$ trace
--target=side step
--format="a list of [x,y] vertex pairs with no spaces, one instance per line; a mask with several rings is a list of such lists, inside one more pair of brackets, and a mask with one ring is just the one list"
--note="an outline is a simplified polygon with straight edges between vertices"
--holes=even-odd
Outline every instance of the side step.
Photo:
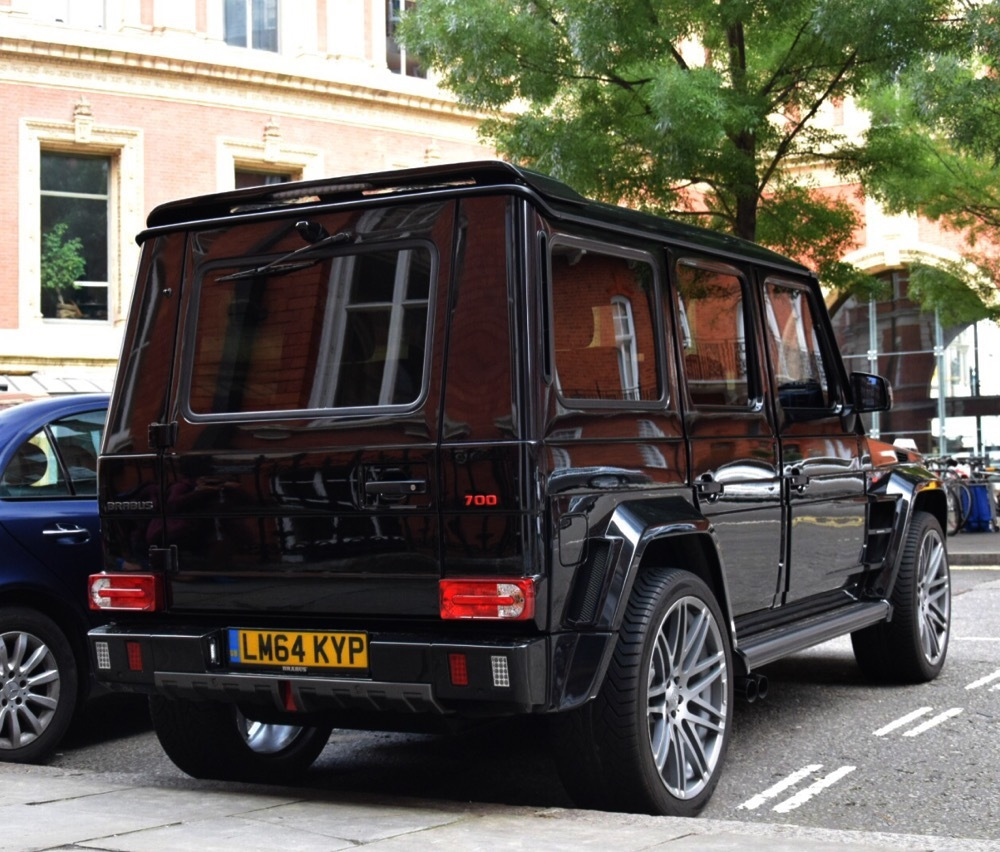
[[890,606],[887,600],[858,602],[758,633],[745,637],[737,637],[736,647],[737,655],[743,657],[748,673],[756,668],[817,644],[887,620],[890,614]]

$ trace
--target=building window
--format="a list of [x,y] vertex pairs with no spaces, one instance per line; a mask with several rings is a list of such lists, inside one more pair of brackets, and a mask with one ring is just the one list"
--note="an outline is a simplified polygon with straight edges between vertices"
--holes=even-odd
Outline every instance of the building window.
[[640,399],[638,355],[630,300],[622,296],[614,296],[611,303],[622,389],[624,399]]
[[257,186],[281,184],[297,178],[289,173],[276,173],[244,168],[235,168],[235,188],[239,189]]
[[109,216],[109,187],[111,162],[109,157],[42,152],[40,159],[41,256],[40,261],[41,310],[45,318],[106,320],[108,316]]
[[80,28],[101,29],[105,28],[105,0],[33,0],[30,10],[31,16],[37,20],[60,23]]
[[407,76],[425,78],[427,73],[421,66],[418,58],[408,54],[403,46],[397,42],[395,34],[402,16],[415,5],[415,0],[387,0],[386,27],[386,55],[388,68],[391,72]]
[[225,0],[224,30],[226,43],[230,45],[274,52],[278,52],[278,17],[277,0]]

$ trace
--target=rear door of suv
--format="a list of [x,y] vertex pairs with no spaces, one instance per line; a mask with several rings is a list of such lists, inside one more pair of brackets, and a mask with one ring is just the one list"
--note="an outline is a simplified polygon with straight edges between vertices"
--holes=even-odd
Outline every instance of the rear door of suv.
[[170,599],[175,610],[353,617],[437,615],[439,573],[438,458],[440,398],[455,201],[388,204],[273,218],[251,216],[190,235],[190,280],[185,289],[171,412],[172,437],[163,454],[164,547],[171,565]]

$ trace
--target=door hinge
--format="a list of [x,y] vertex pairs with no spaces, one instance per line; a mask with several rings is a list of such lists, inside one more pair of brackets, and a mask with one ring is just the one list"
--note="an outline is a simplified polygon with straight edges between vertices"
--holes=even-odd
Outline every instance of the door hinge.
[[171,421],[169,422],[156,422],[149,424],[148,431],[148,436],[149,448],[153,450],[159,450],[168,448],[174,446],[176,440],[178,421]]

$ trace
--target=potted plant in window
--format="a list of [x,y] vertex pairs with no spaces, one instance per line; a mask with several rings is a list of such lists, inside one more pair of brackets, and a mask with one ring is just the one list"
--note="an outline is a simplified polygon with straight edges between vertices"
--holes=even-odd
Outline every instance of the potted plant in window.
[[41,243],[41,299],[43,316],[61,318],[79,318],[83,315],[73,296],[79,288],[76,283],[85,272],[86,262],[82,254],[82,241],[77,237],[66,239],[67,223],[61,221],[43,232]]

